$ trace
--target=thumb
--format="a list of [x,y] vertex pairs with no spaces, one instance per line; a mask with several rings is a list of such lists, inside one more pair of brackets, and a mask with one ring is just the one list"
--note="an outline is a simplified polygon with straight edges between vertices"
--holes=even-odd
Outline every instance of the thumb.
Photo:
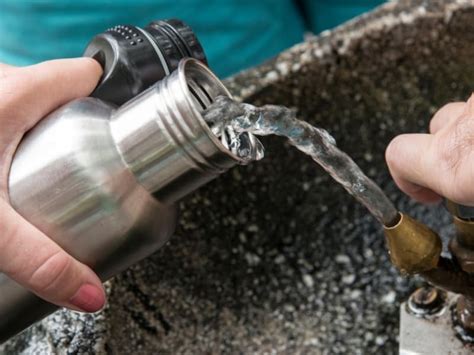
[[89,95],[97,84],[102,73],[102,68],[93,58],[85,58],[62,59],[52,60],[21,68],[9,67],[4,69],[5,75],[0,86],[0,93],[2,97],[2,104],[0,108],[0,117],[5,127],[10,120],[18,124],[13,126],[17,129],[20,123],[20,128],[25,132],[35,125],[41,118],[56,108],[74,99]]
[[428,134],[404,134],[396,137],[392,140],[386,150],[386,159],[391,175],[400,189],[408,195],[421,202],[428,203],[440,202],[441,198],[435,191],[439,191],[435,172],[437,167],[432,165],[432,160],[431,158],[433,150],[433,136]]
[[5,201],[0,198],[0,270],[14,280],[40,297],[52,303],[79,311],[92,312],[100,310],[105,305],[105,294],[101,282],[92,270],[69,255],[50,239],[26,221]]

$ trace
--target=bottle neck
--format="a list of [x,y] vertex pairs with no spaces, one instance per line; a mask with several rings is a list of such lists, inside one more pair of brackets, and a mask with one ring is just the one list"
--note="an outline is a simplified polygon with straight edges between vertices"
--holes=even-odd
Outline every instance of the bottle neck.
[[219,95],[230,95],[223,85],[204,65],[193,59],[186,59],[181,62],[178,70],[122,106],[113,114],[111,125],[112,134],[124,161],[137,178],[138,182],[163,203],[173,203],[215,178],[235,165],[241,163],[241,159],[231,153],[218,139],[203,120],[201,113]]

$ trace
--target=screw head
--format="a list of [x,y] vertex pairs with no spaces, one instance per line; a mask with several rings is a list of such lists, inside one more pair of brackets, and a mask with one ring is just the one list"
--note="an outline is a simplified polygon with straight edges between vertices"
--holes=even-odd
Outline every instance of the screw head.
[[446,298],[446,293],[443,291],[434,287],[429,286],[425,286],[418,289],[409,297],[407,304],[408,311],[413,314],[417,316],[426,316],[433,315],[437,313],[444,307]]

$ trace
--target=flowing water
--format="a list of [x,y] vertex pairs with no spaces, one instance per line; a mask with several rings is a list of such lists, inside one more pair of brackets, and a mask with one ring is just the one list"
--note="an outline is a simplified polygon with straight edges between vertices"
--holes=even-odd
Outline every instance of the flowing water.
[[214,103],[203,112],[204,119],[210,126],[212,130],[221,140],[224,145],[245,162],[262,159],[264,148],[254,136],[276,135],[286,137],[292,145],[309,156],[324,169],[353,196],[369,210],[374,217],[383,224],[387,226],[393,225],[398,220],[398,212],[392,203],[378,186],[364,174],[354,161],[346,154],[337,148],[335,140],[326,130],[315,127],[304,121],[297,119],[295,111],[283,106],[268,105],[259,107],[244,103],[238,103],[227,97],[217,97]]

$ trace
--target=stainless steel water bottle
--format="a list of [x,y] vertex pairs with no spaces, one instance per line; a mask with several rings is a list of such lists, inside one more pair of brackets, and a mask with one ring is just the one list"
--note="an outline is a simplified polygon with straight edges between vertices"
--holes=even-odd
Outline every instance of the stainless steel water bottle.
[[[176,71],[119,108],[96,98],[78,99],[54,111],[25,136],[14,156],[9,177],[9,195],[12,206],[23,216],[56,242],[70,254],[96,271],[104,281],[154,252],[163,245],[174,231],[176,220],[175,202],[243,160],[230,152],[212,132],[200,114],[219,95],[230,95],[223,84],[200,62],[194,59],[183,59]],[[0,343],[53,311],[56,307],[40,299],[4,275],[0,274]]]

